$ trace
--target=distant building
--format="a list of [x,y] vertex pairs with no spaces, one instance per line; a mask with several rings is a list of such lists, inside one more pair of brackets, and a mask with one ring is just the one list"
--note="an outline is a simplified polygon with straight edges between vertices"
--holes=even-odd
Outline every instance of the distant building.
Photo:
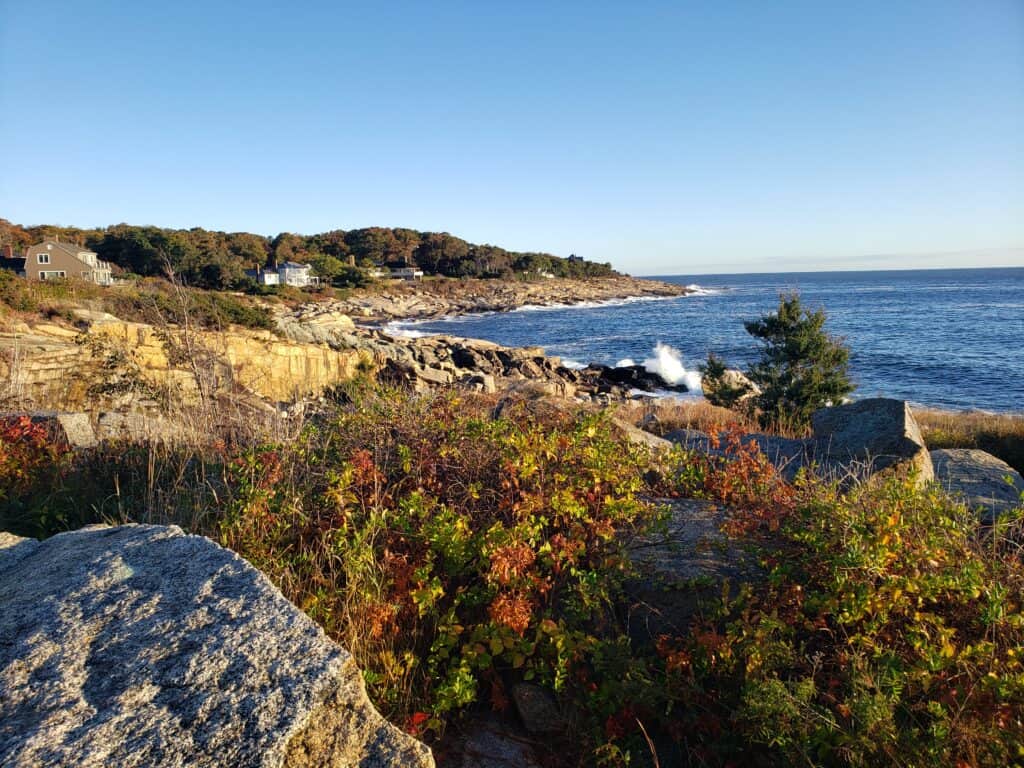
[[282,264],[278,267],[279,280],[281,284],[297,287],[306,287],[319,285],[321,279],[313,274],[311,265],[305,264],[301,264],[289,261]]
[[52,241],[44,241],[26,249],[25,257],[17,258],[10,255],[11,251],[7,249],[6,257],[0,260],[0,267],[14,271],[28,279],[45,280],[76,278],[107,287],[113,283],[111,264],[99,259],[96,253],[77,245]]
[[584,259],[574,254],[572,254],[568,257],[568,261],[573,262],[580,262],[584,261]]
[[246,270],[245,274],[256,281],[259,285],[279,285],[279,274],[277,270],[273,269],[268,270],[263,268],[255,268],[257,269]]
[[264,269],[260,268],[246,271],[246,275],[254,279],[261,285],[285,285],[302,288],[320,285],[320,278],[312,273],[312,267],[307,264],[301,264],[294,262],[286,262],[276,267]]
[[390,273],[390,277],[408,280],[416,280],[424,277],[424,272],[421,270],[414,267],[402,267],[400,268],[392,269]]

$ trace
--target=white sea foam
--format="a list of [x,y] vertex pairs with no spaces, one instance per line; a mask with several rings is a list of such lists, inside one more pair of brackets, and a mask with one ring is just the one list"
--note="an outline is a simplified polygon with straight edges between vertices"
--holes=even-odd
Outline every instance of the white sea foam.
[[706,288],[697,284],[690,284],[686,286],[687,290],[691,291],[691,295],[704,296],[715,295],[721,292],[719,289]]
[[637,364],[635,362],[632,358],[625,358],[618,361],[615,365],[616,368],[631,367]]
[[561,363],[563,367],[574,370],[581,370],[587,367],[587,365],[576,360],[566,358],[562,358]]
[[383,329],[384,333],[394,337],[415,338],[420,338],[429,336],[438,335],[436,332],[429,332],[418,330],[413,326],[419,324],[415,321],[393,321],[386,324]]
[[653,352],[653,357],[645,359],[643,363],[644,367],[647,371],[658,375],[669,384],[675,385],[684,384],[690,392],[701,393],[701,378],[699,372],[695,370],[688,370],[683,363],[681,353],[676,349],[659,341],[655,346]]

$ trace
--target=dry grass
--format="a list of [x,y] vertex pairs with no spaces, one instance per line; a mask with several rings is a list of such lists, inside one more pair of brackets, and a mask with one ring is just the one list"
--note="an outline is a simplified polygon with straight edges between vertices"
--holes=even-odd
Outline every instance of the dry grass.
[[731,410],[713,405],[705,400],[686,401],[669,399],[634,401],[620,405],[617,412],[619,417],[648,431],[658,435],[664,435],[676,429],[692,429],[712,433],[734,424],[751,431],[757,430],[756,424],[744,415]]
[[980,412],[954,412],[922,409],[914,412],[926,443],[930,449],[947,448],[977,448],[988,452],[1005,461],[1020,472],[1024,473],[1024,414],[992,414]]

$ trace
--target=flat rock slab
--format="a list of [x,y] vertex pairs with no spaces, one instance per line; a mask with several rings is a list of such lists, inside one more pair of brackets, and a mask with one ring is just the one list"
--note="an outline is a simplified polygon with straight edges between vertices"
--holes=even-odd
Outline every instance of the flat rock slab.
[[701,601],[721,596],[721,586],[727,579],[734,584],[762,579],[765,575],[756,561],[721,531],[729,513],[720,506],[704,500],[675,499],[658,501],[669,505],[669,519],[666,533],[640,539],[629,547],[630,557],[639,576],[627,585],[627,592],[633,603],[629,623],[631,634],[638,639],[652,638],[663,633],[684,633],[700,610]]
[[1024,492],[1024,478],[1005,462],[984,451],[975,449],[938,449],[930,452],[936,479],[950,494],[963,500],[969,507],[983,511],[985,517],[990,520],[996,515],[1024,504],[1020,495]]
[[13,767],[49,765],[106,766],[433,766],[430,750],[385,722],[366,698],[361,677],[349,653],[331,641],[254,567],[204,537],[186,535],[175,526],[91,527],[41,541],[0,535],[0,765]]

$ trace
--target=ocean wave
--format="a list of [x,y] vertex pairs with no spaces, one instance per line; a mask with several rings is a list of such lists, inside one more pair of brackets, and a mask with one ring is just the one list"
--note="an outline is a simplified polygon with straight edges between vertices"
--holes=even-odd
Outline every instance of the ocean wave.
[[429,321],[393,321],[386,324],[382,329],[385,334],[395,337],[412,338],[421,338],[430,336],[441,335],[437,332],[416,330],[414,326]]
[[720,289],[706,288],[695,283],[693,284],[689,284],[685,286],[687,290],[691,291],[690,295],[703,296],[707,296],[720,294],[723,291]]
[[[552,311],[571,309],[589,309],[622,306],[639,303],[678,299],[683,297],[677,296],[633,296],[601,300],[590,300],[571,303],[525,304],[510,310],[510,312],[529,312]],[[478,316],[474,314],[464,316]]]

